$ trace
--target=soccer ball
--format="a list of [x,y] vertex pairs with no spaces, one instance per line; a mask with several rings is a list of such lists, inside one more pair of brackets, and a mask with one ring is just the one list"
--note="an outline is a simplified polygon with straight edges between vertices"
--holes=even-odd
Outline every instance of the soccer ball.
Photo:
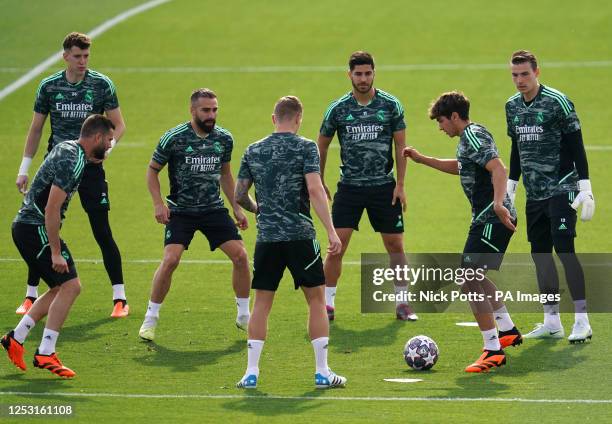
[[421,371],[431,369],[437,361],[439,356],[439,349],[435,342],[429,337],[423,335],[419,335],[409,339],[404,348],[404,358],[407,364],[413,369]]

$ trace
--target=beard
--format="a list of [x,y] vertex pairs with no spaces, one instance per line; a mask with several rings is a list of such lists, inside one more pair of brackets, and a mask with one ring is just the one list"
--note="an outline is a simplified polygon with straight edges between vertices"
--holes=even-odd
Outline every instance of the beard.
[[370,91],[373,85],[373,81],[368,85],[367,86],[363,85],[358,86],[351,80],[352,85],[354,89],[360,93],[364,94]]
[[105,159],[106,149],[103,143],[95,147],[92,152],[92,156],[97,160],[101,160]]
[[196,124],[200,129],[206,133],[211,133],[214,128],[216,123],[216,119],[201,120],[195,116],[194,120]]

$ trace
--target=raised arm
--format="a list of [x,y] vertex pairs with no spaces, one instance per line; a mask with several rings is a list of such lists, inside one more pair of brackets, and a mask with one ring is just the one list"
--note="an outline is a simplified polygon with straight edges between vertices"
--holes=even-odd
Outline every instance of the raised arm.
[[438,170],[449,174],[458,175],[459,173],[458,161],[455,159],[440,159],[423,155],[417,151],[414,147],[410,146],[403,149],[403,156],[408,157],[416,163],[420,163]]

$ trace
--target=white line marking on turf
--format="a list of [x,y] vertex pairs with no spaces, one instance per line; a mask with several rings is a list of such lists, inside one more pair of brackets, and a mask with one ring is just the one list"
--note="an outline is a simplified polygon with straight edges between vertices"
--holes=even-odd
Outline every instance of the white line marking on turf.
[[586,150],[593,151],[612,151],[612,146],[608,145],[586,145],[585,148]]
[[[49,57],[45,60],[29,70],[24,75],[5,87],[0,92],[0,101],[29,82],[56,62],[61,59],[64,50],[60,50]],[[109,29],[135,15],[172,0],[154,0],[125,11],[114,17],[104,22],[87,33],[92,39],[105,32]],[[16,69],[14,68],[6,68],[9,69]]]
[[350,401],[420,401],[429,402],[433,401],[446,402],[500,402],[523,403],[542,403],[591,404],[612,404],[612,399],[539,399],[517,398],[481,398],[459,397],[378,397],[322,396],[290,396],[268,395],[224,395],[202,394],[147,394],[125,393],[89,393],[77,392],[73,393],[63,392],[27,392],[9,391],[0,393],[0,395],[9,396],[75,397],[124,398],[167,399],[252,399],[258,402],[265,400],[275,400]]
[[472,327],[477,327],[478,325],[478,323],[476,322],[457,322],[456,324],[457,326]]
[[383,380],[387,382],[402,383],[412,383],[421,382],[424,380],[422,379],[421,379],[401,378],[386,378]]
[[[346,71],[346,66],[323,65],[304,65],[282,66],[269,65],[271,66],[235,66],[213,67],[105,67],[99,68],[102,72],[123,73],[284,73],[317,72],[322,73]],[[419,71],[471,70],[492,70],[507,69],[507,64],[498,63],[494,64],[413,64],[379,65],[379,70],[394,72]],[[547,68],[603,68],[612,67],[612,60],[604,60],[600,61],[585,61],[549,62],[542,65]],[[28,70],[23,68],[6,67],[0,69],[0,73],[14,73]]]

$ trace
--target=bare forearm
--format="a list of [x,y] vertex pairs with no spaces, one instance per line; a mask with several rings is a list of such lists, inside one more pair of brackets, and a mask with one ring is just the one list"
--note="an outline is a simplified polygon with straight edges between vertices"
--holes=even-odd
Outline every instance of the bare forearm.
[[501,166],[494,169],[492,173],[492,182],[494,190],[494,204],[502,205],[505,197],[507,181],[507,176],[504,167]]
[[397,175],[397,184],[403,187],[404,183],[407,164],[407,160],[402,153],[405,147],[405,142],[396,142],[395,145],[396,169]]
[[59,209],[51,208],[47,208],[45,211],[45,226],[48,238],[49,244],[52,254],[60,254],[61,249],[59,231],[60,229],[61,217]]
[[322,186],[309,192],[310,201],[316,214],[319,218],[323,224],[327,232],[331,232],[334,228],[331,220],[327,198],[326,194]]
[[34,128],[30,128],[30,129],[26,138],[26,144],[25,142],[24,152],[23,156],[33,158],[37,151],[40,141],[42,134],[42,129]]
[[147,186],[152,198],[154,206],[155,205],[163,204],[161,193],[161,190],[158,173],[159,175],[159,171],[150,167],[147,170]]
[[235,188],[234,199],[236,203],[244,208],[244,209],[253,213],[258,213],[258,207],[256,203],[250,196],[248,193],[250,187],[253,182],[247,179],[243,179],[239,178],[237,183],[235,184]]
[[231,174],[222,174],[220,180],[221,189],[226,197],[230,203],[233,209],[236,209],[240,207],[234,198],[235,188],[235,182]]
[[422,156],[418,162],[425,165],[446,173],[457,175],[459,174],[458,161],[455,159],[440,159],[426,156]]

